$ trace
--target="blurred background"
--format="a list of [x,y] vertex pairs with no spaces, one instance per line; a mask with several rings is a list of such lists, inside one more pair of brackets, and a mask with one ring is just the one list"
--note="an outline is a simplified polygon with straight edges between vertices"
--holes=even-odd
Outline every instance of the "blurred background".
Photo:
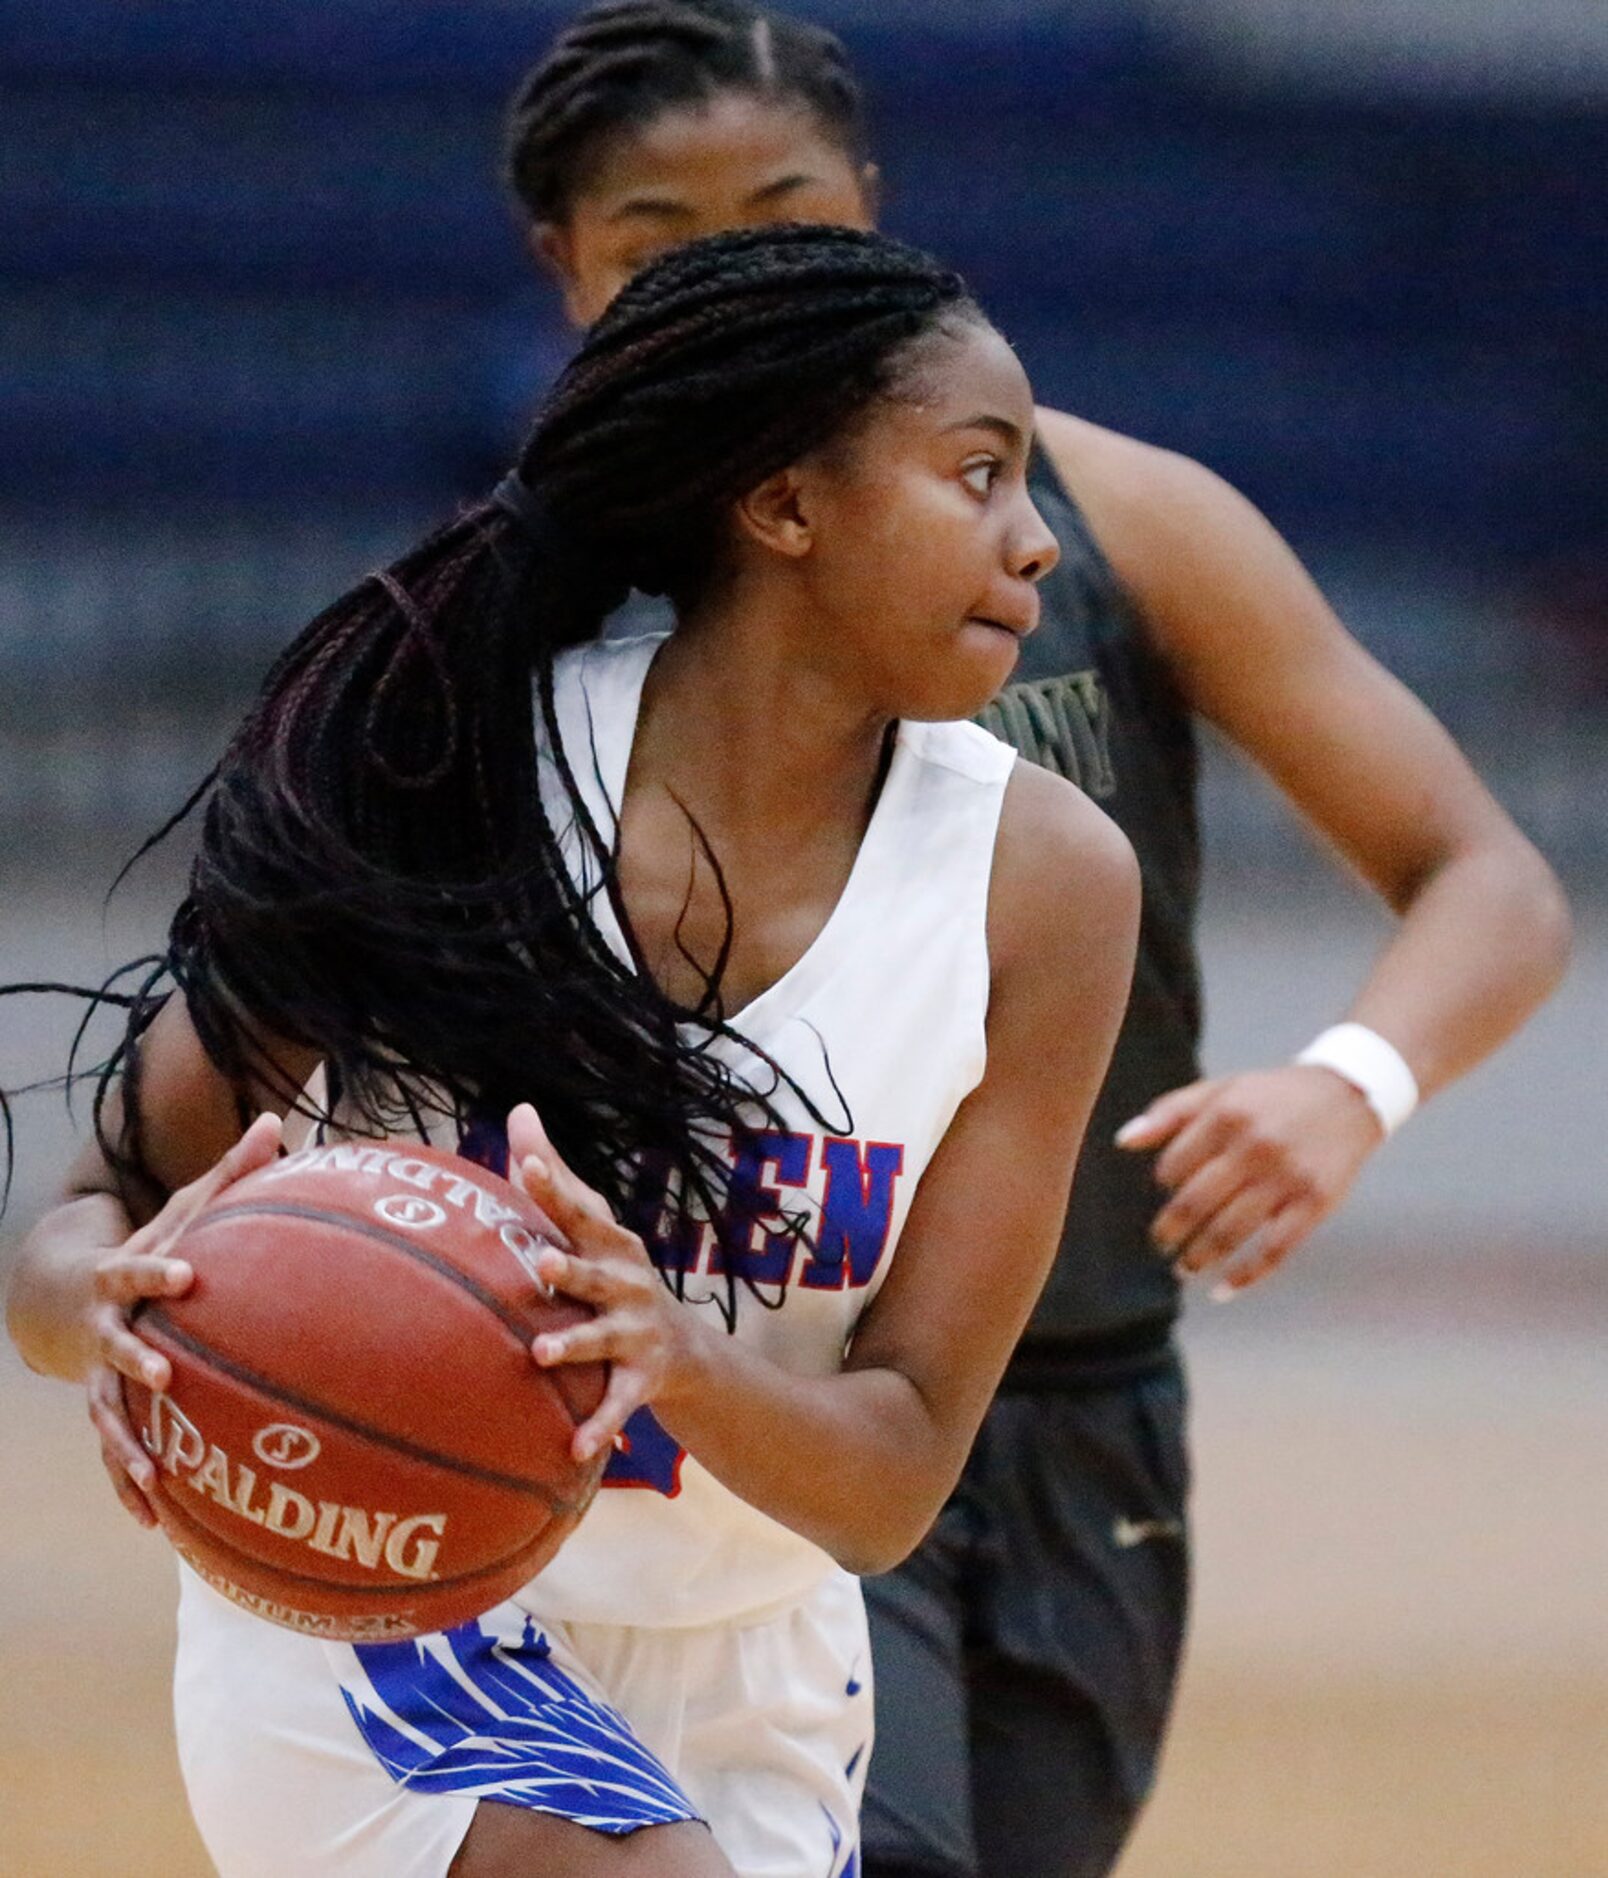
[[[1295,543],[1357,633],[1436,708],[1574,891],[1581,941],[1571,981],[1516,1045],[1417,1119],[1368,1174],[1348,1210],[1271,1286],[1187,1320],[1197,1402],[1199,1565],[1195,1635],[1164,1778],[1122,1878],[1604,1878],[1608,1873],[1608,1280],[1608,1095],[1608,499],[1608,6],[1584,0],[805,0],[796,8],[841,30],[868,80],[892,228],[955,259],[1023,353],[1041,400],[1201,458],[1252,496]],[[325,600],[498,473],[565,345],[556,306],[532,276],[495,178],[502,102],[569,7],[484,0],[0,0],[0,978],[97,977],[158,935],[184,861],[181,844],[103,902],[115,865],[199,780],[272,652]],[[31,1378],[0,1351],[6,1518],[0,1525],[0,1871],[181,1877],[207,1869],[183,1811],[163,1703],[172,1592],[167,1557],[116,1513],[73,1394]],[[1214,750],[1207,769],[1209,1064],[1217,1069],[1288,1054],[1340,1011],[1385,928],[1256,779]],[[35,1212],[65,1154],[69,1125],[55,1096],[21,1108],[11,1232]],[[45,1002],[0,1013],[0,1086],[59,1066],[73,1013]]]

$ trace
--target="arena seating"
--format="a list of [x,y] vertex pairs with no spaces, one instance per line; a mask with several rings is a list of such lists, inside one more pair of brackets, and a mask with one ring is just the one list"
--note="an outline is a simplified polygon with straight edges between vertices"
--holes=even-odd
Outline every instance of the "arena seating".
[[[63,623],[96,583],[61,576],[110,537],[130,567],[173,568],[227,524],[240,572],[200,574],[233,594],[234,622],[209,625],[210,657],[251,666],[290,629],[285,594],[328,584],[497,473],[567,342],[526,265],[495,175],[501,101],[568,7],[467,1],[83,0],[63,9],[0,1],[0,531],[32,542],[0,626],[0,720],[24,710],[13,676],[41,634],[64,629],[118,648],[116,671],[199,668],[194,625],[135,609],[104,632]],[[1250,97],[1168,61],[1127,6],[968,8],[895,0],[874,7],[819,4],[815,14],[842,23],[870,80],[894,228],[955,257],[1024,352],[1042,398],[1199,456],[1245,489],[1309,552],[1361,540],[1515,566],[1601,538],[1600,467],[1608,350],[1608,242],[1593,224],[1608,163],[1608,119],[1528,110]]]
[[[1592,494],[1585,368],[1592,308],[1608,298],[1608,251],[1582,226],[1608,146],[1603,125],[1232,99],[1166,67],[1106,9],[1082,32],[1066,22],[932,34],[896,5],[852,35],[872,81],[890,167],[890,220],[916,238],[955,251],[1024,348],[1047,397],[1204,456],[1306,530],[1420,523],[1488,529],[1519,546],[1532,519],[1556,529]],[[192,483],[199,496],[338,496],[361,473],[366,492],[447,493],[498,455],[555,349],[531,340],[543,316],[494,185],[498,104],[560,10],[547,6],[264,0],[243,7],[182,0],[83,0],[71,9],[3,7],[7,179],[0,188],[0,435],[7,480],[91,500]],[[1572,326],[1580,356],[1555,343]]]

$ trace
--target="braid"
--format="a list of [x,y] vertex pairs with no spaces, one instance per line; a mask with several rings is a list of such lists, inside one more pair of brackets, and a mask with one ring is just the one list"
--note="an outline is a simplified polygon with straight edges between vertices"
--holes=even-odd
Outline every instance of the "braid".
[[763,11],[740,0],[603,0],[563,29],[547,56],[523,78],[510,108],[505,133],[505,178],[512,193],[533,221],[560,221],[607,138],[621,128],[644,124],[666,108],[698,102],[733,88],[796,101],[810,110],[823,130],[858,162],[864,157],[863,99],[845,50],[834,34],[799,20]]
[[[617,298],[557,384],[508,483],[321,613],[279,658],[220,764],[204,804],[200,849],[163,960],[208,1053],[240,1095],[265,1082],[300,1101],[273,1048],[287,1044],[319,1054],[348,1119],[383,1135],[445,1108],[463,1123],[532,1099],[568,1163],[646,1234],[644,1169],[660,1169],[694,1212],[720,1222],[732,1175],[723,1140],[773,1111],[783,1072],[722,1021],[718,963],[695,1010],[670,1001],[643,968],[616,886],[613,848],[586,811],[559,734],[554,701],[554,655],[596,637],[630,584],[692,603],[712,573],[733,501],[832,437],[899,378],[911,341],[955,317],[977,317],[957,276],[881,235],[789,226],[718,236],[663,256]],[[164,994],[150,976],[129,999],[125,1040],[102,1070],[97,1112],[119,1083],[130,1120],[107,1152],[141,1172],[137,1043]],[[636,957],[626,964],[603,941],[565,843],[573,822]],[[538,714],[567,802],[551,819],[538,778]],[[823,1128],[844,1128],[790,1084]]]
[[838,230],[785,227],[730,233],[672,251],[648,267],[615,298],[557,388],[519,466],[561,523],[594,527],[599,509],[611,516],[612,550],[641,589],[680,598],[704,576],[724,508],[763,478],[829,438],[884,385],[891,355],[964,293],[959,282],[916,252],[886,239]]

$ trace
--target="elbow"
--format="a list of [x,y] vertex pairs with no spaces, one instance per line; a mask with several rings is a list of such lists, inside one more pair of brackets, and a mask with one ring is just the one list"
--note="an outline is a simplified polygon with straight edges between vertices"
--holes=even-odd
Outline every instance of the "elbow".
[[884,1493],[874,1496],[874,1503],[861,1504],[851,1525],[849,1521],[826,1548],[843,1568],[858,1577],[877,1576],[896,1569],[916,1550],[926,1536],[955,1483],[946,1477],[944,1483],[927,1492],[900,1494]]
[[1572,912],[1564,889],[1550,866],[1538,853],[1534,856],[1537,879],[1532,893],[1534,921],[1546,976],[1545,991],[1549,993],[1563,979],[1572,955],[1574,937]]
[[831,1549],[837,1564],[856,1577],[878,1576],[896,1569],[913,1553],[929,1527],[923,1525],[918,1529],[876,1534],[858,1533]]
[[1435,865],[1405,884],[1395,910],[1408,915],[1420,897],[1454,875],[1462,884],[1463,901],[1471,921],[1498,935],[1513,989],[1533,1008],[1551,994],[1565,974],[1573,945],[1573,921],[1568,899],[1552,867],[1525,835],[1506,819],[1499,828],[1444,855]]
[[1511,908],[1516,951],[1520,951],[1526,963],[1534,1002],[1538,1004],[1556,988],[1567,970],[1573,946],[1573,918],[1565,891],[1549,863],[1523,836],[1516,836],[1512,851],[1502,857],[1506,904]]
[[950,1414],[935,1420],[916,1383],[905,1375],[888,1373],[895,1393],[885,1398],[879,1438],[837,1477],[830,1520],[815,1532],[816,1541],[849,1573],[859,1577],[879,1576],[898,1567],[923,1541],[957,1484],[976,1431],[976,1421]]

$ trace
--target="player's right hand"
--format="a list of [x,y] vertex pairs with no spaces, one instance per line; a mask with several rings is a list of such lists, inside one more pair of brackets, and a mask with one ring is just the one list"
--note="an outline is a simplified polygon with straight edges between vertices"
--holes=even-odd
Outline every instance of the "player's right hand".
[[134,1334],[129,1315],[142,1300],[181,1296],[194,1279],[189,1263],[172,1255],[175,1242],[197,1213],[228,1185],[268,1164],[279,1151],[282,1125],[278,1115],[259,1115],[239,1141],[208,1172],[173,1193],[162,1210],[95,1266],[87,1309],[93,1357],[85,1379],[90,1419],[99,1437],[103,1464],[122,1504],[143,1527],[157,1523],[148,1495],[155,1482],[155,1465],[138,1440],[124,1407],[121,1380],[124,1376],[158,1393],[172,1380],[168,1359]]

